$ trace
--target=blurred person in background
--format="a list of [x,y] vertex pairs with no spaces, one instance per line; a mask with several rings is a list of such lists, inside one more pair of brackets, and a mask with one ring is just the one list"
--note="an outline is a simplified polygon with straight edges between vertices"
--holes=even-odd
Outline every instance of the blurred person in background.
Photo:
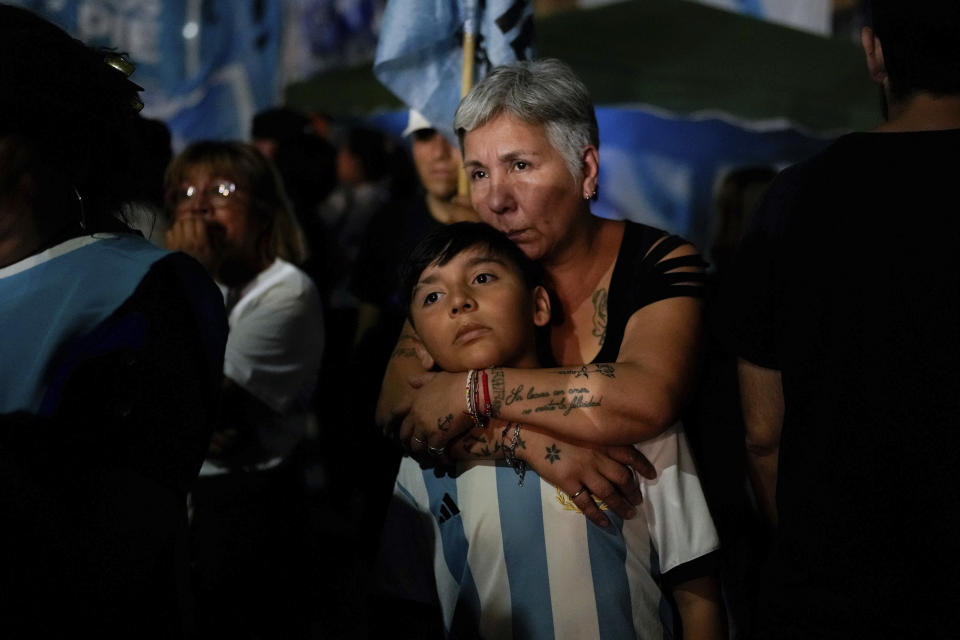
[[309,277],[296,266],[305,258],[304,238],[292,214],[276,169],[255,147],[239,142],[196,142],[174,158],[166,172],[167,200],[172,222],[166,245],[194,256],[222,287],[229,325],[223,373],[223,407],[221,423],[210,440],[209,453],[192,496],[195,590],[200,631],[211,636],[298,638],[306,634],[306,528],[302,490],[291,456],[310,430],[312,400],[324,347],[324,326],[320,297]]
[[135,191],[136,127],[139,88],[124,76],[133,66],[115,53],[89,48],[53,25],[24,10],[0,4],[0,246],[0,433],[0,616],[4,637],[192,638],[188,570],[186,495],[198,473],[217,415],[226,326],[221,298],[206,273],[192,258],[155,247],[129,229],[118,216]]
[[960,4],[952,0],[872,0],[870,24],[861,35],[868,71],[885,96],[887,120],[873,131],[847,134],[813,158],[783,171],[768,189],[737,254],[729,297],[733,343],[737,351],[748,460],[757,498],[775,533],[760,597],[757,638],[953,638],[960,623],[957,575],[960,570],[960,485],[956,477],[960,407],[960,273],[956,258],[960,227],[956,213],[956,153],[960,140]]

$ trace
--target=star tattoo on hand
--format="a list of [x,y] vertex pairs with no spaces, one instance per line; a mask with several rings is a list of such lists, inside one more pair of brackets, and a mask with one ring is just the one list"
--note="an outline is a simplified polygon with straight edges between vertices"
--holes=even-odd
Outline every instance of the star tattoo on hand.
[[546,455],[545,457],[552,465],[555,461],[560,459],[560,451],[555,444],[553,444],[546,448]]

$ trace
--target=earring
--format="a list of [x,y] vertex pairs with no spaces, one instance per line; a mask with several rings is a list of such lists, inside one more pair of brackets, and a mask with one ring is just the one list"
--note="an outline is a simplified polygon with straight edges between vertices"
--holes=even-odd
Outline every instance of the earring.
[[596,198],[597,194],[597,189],[595,188],[592,193],[584,193],[584,200],[590,200]]

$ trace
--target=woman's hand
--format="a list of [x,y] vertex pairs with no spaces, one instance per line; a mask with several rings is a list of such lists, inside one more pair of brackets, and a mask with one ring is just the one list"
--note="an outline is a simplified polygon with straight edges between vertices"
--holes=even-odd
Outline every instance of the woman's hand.
[[410,408],[400,427],[399,436],[401,445],[415,457],[428,454],[439,458],[444,455],[448,443],[474,426],[473,420],[465,413],[466,404],[465,395],[465,374],[455,374],[443,372],[425,374],[419,378],[412,381],[412,386],[417,389],[412,399]]
[[413,383],[418,383],[434,364],[409,322],[405,323],[384,373],[374,419],[388,438],[398,438],[401,424],[409,412],[416,393]]
[[165,247],[172,251],[182,251],[197,260],[212,277],[216,274],[222,257],[218,248],[217,234],[212,233],[203,217],[198,215],[188,215],[177,218],[165,235]]
[[[632,446],[609,446],[595,447],[570,444],[540,431],[522,427],[519,433],[520,440],[515,452],[516,457],[526,462],[530,468],[543,478],[566,493],[585,516],[599,526],[606,527],[609,521],[593,498],[597,498],[620,517],[628,520],[637,514],[634,506],[643,502],[635,472],[647,478],[655,478],[656,472],[648,460]],[[505,444],[512,444],[513,428],[505,436]]]

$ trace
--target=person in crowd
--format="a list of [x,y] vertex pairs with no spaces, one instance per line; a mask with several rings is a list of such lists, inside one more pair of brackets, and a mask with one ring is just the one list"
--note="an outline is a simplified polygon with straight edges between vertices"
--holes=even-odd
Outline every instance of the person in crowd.
[[145,238],[158,246],[163,247],[167,224],[164,208],[165,195],[163,185],[164,172],[172,157],[172,143],[170,130],[163,121],[144,118],[137,119],[136,133],[136,141],[138,152],[135,158],[136,168],[132,194],[129,201],[124,203],[122,211],[124,219],[131,227],[143,234]]
[[306,133],[311,133],[310,119],[298,110],[287,107],[273,107],[257,112],[253,117],[250,130],[251,142],[264,156],[270,159],[274,158],[279,148],[283,143],[297,138]]
[[[645,459],[630,445],[664,435],[687,464],[671,472],[688,506],[702,505],[702,492],[676,423],[694,372],[700,325],[703,262],[693,247],[680,238],[640,224],[601,219],[591,214],[589,204],[596,195],[599,138],[593,107],[585,86],[565,64],[552,59],[503,66],[493,71],[460,104],[454,122],[460,140],[474,207],[483,221],[506,234],[527,256],[542,265],[557,302],[550,326],[550,348],[558,366],[543,368],[491,367],[475,374],[486,380],[484,402],[465,407],[464,375],[432,371],[429,377],[415,347],[421,343],[412,328],[406,327],[386,371],[378,407],[378,422],[397,433],[404,446],[416,456],[447,453],[450,441],[474,426],[472,417],[497,419],[548,433],[552,442],[528,453],[548,461],[537,472],[563,493],[545,498],[535,491],[524,508],[540,520],[556,516],[581,518],[581,536],[621,535],[621,518],[635,518],[639,493],[624,460],[645,475],[653,475]],[[679,575],[695,578],[681,597],[716,602],[710,555],[717,548],[716,535],[706,510],[690,509],[689,530],[699,532],[689,554],[659,559],[661,580],[668,585]],[[605,608],[617,605],[603,597],[603,580],[595,587],[589,582],[579,600],[561,599],[561,581],[550,581],[542,596],[552,602],[552,612],[534,624],[537,634],[561,633],[567,624],[553,626],[556,618],[585,631],[577,637],[602,637],[598,621],[610,617]],[[662,627],[659,619],[643,616],[624,632],[639,637]],[[487,628],[509,611],[474,621],[481,635],[490,635]],[[515,617],[513,629],[525,630],[530,622]],[[624,603],[636,611],[650,612],[649,607]]]
[[[397,478],[397,497],[433,521],[427,536],[434,536],[438,552],[426,555],[444,559],[434,579],[453,636],[464,632],[454,610],[470,601],[473,581],[480,596],[480,618],[491,622],[484,635],[500,637],[509,629],[526,637],[550,634],[546,628],[536,628],[535,621],[552,615],[546,585],[543,549],[531,531],[536,529],[539,498],[545,495],[568,507],[565,494],[538,478],[537,470],[551,465],[576,464],[573,458],[563,458],[553,436],[515,422],[476,425],[467,435],[447,445],[453,456],[462,459],[452,476],[440,476],[406,456]],[[465,222],[435,229],[416,247],[404,267],[403,282],[412,327],[416,329],[428,354],[442,371],[466,373],[471,370],[479,403],[488,395],[480,371],[493,364],[517,368],[539,368],[538,337],[541,349],[549,341],[550,301],[539,267],[505,236],[486,224]],[[548,555],[551,579],[568,582],[557,595],[567,601],[589,600],[595,581],[608,582],[603,596],[608,603],[617,602],[595,618],[571,609],[554,622],[564,633],[589,635],[597,624],[602,638],[651,626],[648,620],[657,619],[661,592],[655,580],[659,570],[648,561],[651,552],[660,558],[697,556],[697,528],[683,529],[690,524],[670,487],[673,468],[682,464],[671,437],[660,437],[639,447],[658,472],[655,482],[640,481],[644,507],[637,518],[622,522],[620,536],[601,536],[581,546],[576,542],[583,533],[582,519],[569,517],[561,507],[543,519],[546,546],[553,540],[566,540],[563,555]],[[721,638],[720,596],[714,583],[710,599],[686,598],[691,586],[681,579],[673,585],[684,638]],[[467,556],[445,556],[442,549],[464,545]],[[515,471],[520,474],[521,490],[508,491]],[[494,458],[504,457],[509,465],[495,466]],[[459,525],[446,524],[462,513]],[[540,456],[540,450],[555,451],[554,455]],[[509,607],[512,619],[499,615]]]
[[960,328],[960,274],[954,257],[960,238],[960,224],[954,215],[956,151],[960,138],[960,3],[938,0],[911,2],[872,0],[872,25],[863,29],[861,38],[869,73],[885,95],[887,118],[875,131],[844,135],[819,155],[786,170],[772,183],[739,250],[729,302],[739,366],[747,449],[757,497],[776,532],[758,612],[758,638],[946,638],[956,636],[958,625],[958,494],[956,467],[958,445]]
[[291,213],[278,176],[270,162],[253,147],[239,142],[196,142],[174,158],[166,173],[168,205],[173,220],[166,244],[194,256],[223,288],[229,328],[224,365],[222,422],[210,440],[209,453],[192,496],[197,610],[201,631],[218,636],[295,638],[305,633],[304,537],[303,506],[291,454],[307,435],[311,419],[310,406],[324,347],[324,328],[320,296],[310,279],[295,265],[304,259],[304,239]]
[[90,48],[25,9],[0,4],[0,240],[0,426],[0,617],[5,638],[103,637],[192,638],[187,556],[187,493],[198,472],[217,416],[226,324],[220,295],[204,271],[191,257],[161,250],[131,231],[118,216],[132,193],[139,88],[126,77],[133,65],[115,53]]
[[370,329],[376,328],[378,336],[389,336],[387,340],[391,346],[406,319],[399,279],[400,267],[413,248],[425,234],[445,224],[479,219],[465,197],[457,197],[458,179],[461,163],[457,149],[417,111],[409,110],[407,125],[402,135],[410,141],[410,149],[419,184],[413,196],[394,207],[386,207],[373,217],[362,243],[354,281],[360,302],[356,342],[362,342]]
[[391,187],[389,177],[389,154],[387,138],[380,131],[359,127],[352,127],[347,131],[338,147],[336,161],[337,187],[320,209],[320,218],[326,230],[327,242],[324,259],[327,276],[330,313],[339,332],[350,336],[346,344],[351,344],[352,333],[358,302],[352,283],[362,239],[373,217],[387,205],[391,197]]

